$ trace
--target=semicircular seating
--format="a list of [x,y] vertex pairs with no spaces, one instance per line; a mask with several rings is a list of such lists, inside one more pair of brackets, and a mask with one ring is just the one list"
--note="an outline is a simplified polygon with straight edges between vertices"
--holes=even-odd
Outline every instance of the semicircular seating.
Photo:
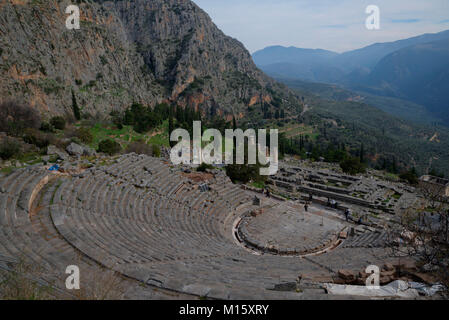
[[[227,299],[284,298],[297,299],[300,295],[295,292],[280,292],[272,289],[280,283],[295,282],[300,274],[307,274],[336,272],[340,267],[346,267],[350,258],[352,264],[360,269],[372,255],[359,253],[356,248],[339,248],[329,254],[305,258],[270,255],[258,255],[238,243],[233,234],[233,226],[236,220],[253,208],[251,202],[252,196],[228,181],[223,172],[211,183],[209,192],[203,192],[178,169],[159,159],[127,153],[109,165],[91,168],[73,177],[56,177],[40,195],[40,204],[46,208],[34,218],[27,211],[26,204],[39,181],[49,173],[41,170],[19,170],[0,180],[1,213],[0,218],[0,254],[15,256],[26,251],[26,256],[34,261],[47,263],[49,269],[54,268],[61,270],[64,266],[73,262],[77,253],[82,253],[85,258],[146,284],[189,294]],[[352,249],[363,258],[353,260]]]

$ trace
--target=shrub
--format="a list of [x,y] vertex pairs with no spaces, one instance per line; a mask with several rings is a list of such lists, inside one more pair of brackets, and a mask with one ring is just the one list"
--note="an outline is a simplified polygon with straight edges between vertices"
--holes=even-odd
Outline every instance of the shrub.
[[49,132],[53,133],[54,132],[54,128],[50,123],[46,122],[42,122],[40,129],[41,131],[45,132]]
[[343,171],[344,172],[353,175],[360,173],[364,173],[366,172],[366,168],[364,164],[360,162],[360,159],[356,157],[352,157],[344,160],[340,162],[340,166]]
[[98,152],[107,153],[105,154],[113,155],[119,152],[120,152],[121,148],[120,144],[113,140],[107,139],[106,140],[102,140],[99,144],[98,148]]
[[89,144],[93,142],[93,136],[88,128],[82,127],[77,130],[76,129],[75,135],[80,141],[86,144]]
[[15,102],[5,102],[0,105],[0,131],[6,132],[7,134],[15,136],[19,136],[24,133],[25,129],[30,128],[37,129],[40,127],[41,121],[39,113],[34,109],[27,105],[22,105]]
[[12,139],[8,138],[5,138],[0,144],[0,158],[7,160],[19,154],[21,150],[20,144]]
[[50,139],[48,135],[39,131],[35,129],[27,129],[23,137],[24,142],[34,145],[40,148],[43,148],[47,147],[50,143]]
[[203,162],[200,166],[198,166],[196,170],[199,172],[204,172],[208,169],[214,169],[213,165],[207,164]]
[[408,183],[414,185],[418,184],[418,178],[416,174],[415,170],[412,169],[412,170],[405,172],[401,173],[399,177],[404,180],[408,181]]
[[72,142],[79,145],[82,145],[82,141],[77,137],[73,137],[69,140]]
[[123,117],[123,124],[132,125],[135,131],[139,133],[145,133],[151,129],[156,127],[162,123],[163,119],[163,115],[161,113],[161,109],[164,107],[158,107],[158,110],[153,110],[140,104],[134,103],[131,107],[126,110]]
[[152,153],[153,157],[160,157],[161,155],[161,149],[159,145],[152,145]]
[[265,182],[266,177],[260,175],[260,164],[253,165],[241,164],[243,165],[236,164],[226,165],[226,173],[229,178],[235,183],[237,182],[241,182],[245,184],[249,182],[249,181],[260,182],[260,183]]
[[55,116],[50,119],[50,124],[56,129],[60,130],[64,130],[66,125],[66,121],[63,117],[59,116]]
[[143,154],[150,156],[153,154],[152,148],[147,144],[141,141],[136,141],[129,144],[126,150],[126,153],[130,153]]

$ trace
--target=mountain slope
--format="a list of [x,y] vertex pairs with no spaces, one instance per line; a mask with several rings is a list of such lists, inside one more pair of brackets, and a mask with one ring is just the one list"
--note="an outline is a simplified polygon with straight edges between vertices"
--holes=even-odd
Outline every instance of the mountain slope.
[[317,49],[304,49],[292,47],[272,46],[256,52],[252,55],[257,66],[270,75],[275,77],[277,76],[285,78],[297,78],[312,81],[335,81],[342,77],[344,74],[340,68],[334,66],[333,61],[338,55],[336,52]]
[[[449,74],[449,30],[440,33],[423,35],[394,42],[380,43],[324,59],[319,55],[305,59],[303,64],[293,62],[301,59],[300,55],[293,56],[294,52],[302,52],[303,49],[288,50],[292,55],[278,54],[282,50],[278,49],[274,52],[268,48],[267,52],[273,54],[267,55],[264,50],[257,52],[257,56],[271,57],[273,62],[271,65],[265,58],[265,65],[258,65],[268,74],[277,78],[339,84],[354,91],[364,92],[366,94],[382,96],[372,101],[385,101],[388,105],[380,108],[405,119],[410,119],[409,110],[391,100],[386,101],[383,97],[398,98],[404,100],[403,104],[415,104],[423,106],[427,113],[424,118],[439,118],[442,123],[449,126],[449,86],[448,78]],[[321,59],[321,63],[309,62],[318,60]],[[389,106],[400,106],[395,110]],[[283,63],[278,63],[279,59],[283,59]]]
[[321,83],[316,83],[299,80],[280,78],[276,78],[279,82],[283,82],[289,87],[293,89],[300,89],[314,94],[323,99],[344,102],[357,102],[366,104],[377,108],[389,114],[408,121],[423,124],[427,124],[439,122],[438,118],[433,116],[422,106],[409,101],[391,97],[380,96],[359,91],[351,91],[337,85]]
[[365,82],[369,87],[364,89],[367,90],[374,87],[375,91],[381,94],[396,97],[408,99],[427,106],[429,110],[438,115],[443,117],[449,122],[449,56],[449,39],[427,43],[411,46],[397,51],[384,58],[380,61],[369,75]]
[[449,30],[433,34],[424,34],[419,36],[387,43],[378,43],[362,48],[343,53],[336,57],[334,61],[334,65],[341,67],[347,73],[362,69],[363,70],[372,70],[381,59],[398,50],[411,46],[440,40],[449,39]]
[[[330,51],[319,49],[306,49],[293,47],[271,46],[253,53],[253,58],[257,66],[263,69],[267,66],[281,63],[294,64],[306,69],[313,69],[321,65],[330,68],[336,69],[341,72],[340,77],[353,73],[368,73],[385,57],[394,52],[407,47],[442,40],[449,39],[449,30],[433,34],[424,34],[419,36],[387,43],[377,43],[363,48],[350,51],[340,54]],[[314,80],[321,82],[329,81],[323,73],[323,76]],[[300,72],[296,78],[304,80]],[[286,74],[278,74],[286,77]]]
[[254,65],[250,55],[240,42],[224,35],[212,22],[208,15],[192,2],[187,0],[86,1],[80,4],[81,18],[81,30],[66,30],[65,25],[65,9],[71,1],[15,1],[9,0],[0,4],[0,57],[0,67],[3,71],[0,77],[0,100],[15,99],[29,103],[45,113],[56,114],[70,113],[72,89],[84,112],[92,114],[99,113],[103,115],[113,109],[122,109],[134,101],[152,105],[165,100],[185,106],[200,108],[207,114],[220,114],[229,118],[233,114],[242,117],[248,105],[254,105],[261,101],[268,103],[275,99],[282,101],[286,109],[296,109],[299,105],[295,97],[289,91],[266,76]]
[[[372,103],[388,103],[389,98],[377,101],[378,97],[351,92],[333,85],[317,84],[295,80],[282,80],[304,98],[307,105],[306,111],[302,117],[305,124],[319,129],[320,146],[326,146],[326,142],[343,143],[352,149],[359,150],[362,143],[371,161],[377,165],[381,165],[384,159],[391,162],[395,159],[398,163],[405,167],[415,167],[421,173],[426,173],[431,167],[447,174],[449,170],[449,128],[437,125],[431,125],[407,121],[375,108]],[[422,114],[422,110],[416,105],[405,105],[399,100],[398,104],[408,109],[410,113]]]
[[334,52],[325,50],[317,49],[304,49],[293,47],[274,46],[270,46],[262,50],[257,51],[252,55],[255,62],[258,66],[263,66],[275,63],[289,63],[302,65],[320,63],[325,61],[329,61],[339,55]]

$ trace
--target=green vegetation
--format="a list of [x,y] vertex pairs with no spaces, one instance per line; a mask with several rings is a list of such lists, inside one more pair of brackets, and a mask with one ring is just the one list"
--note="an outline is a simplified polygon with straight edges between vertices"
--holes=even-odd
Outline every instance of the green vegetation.
[[198,166],[196,170],[198,172],[204,172],[209,169],[210,170],[215,168],[212,165],[204,163],[200,163],[202,164]]
[[261,189],[265,188],[265,183],[263,182],[258,181],[256,182],[252,182],[251,185],[252,186],[256,188]]
[[29,144],[35,145],[39,148],[43,148],[47,147],[50,143],[50,139],[48,135],[38,130],[29,128],[31,129],[26,130],[23,136],[23,141]]
[[49,123],[44,121],[44,123],[43,121],[39,130],[43,131],[44,132],[53,133],[55,132],[55,128]]
[[411,170],[404,172],[398,176],[402,179],[407,181],[411,184],[414,185],[418,184],[418,177],[415,168],[412,168]]
[[7,138],[0,142],[0,158],[7,160],[12,158],[16,156],[20,153],[21,149],[20,144],[10,138]]
[[66,125],[66,121],[63,117],[59,116],[55,116],[57,117],[53,117],[50,119],[50,123],[53,128],[60,130],[64,130]]
[[159,145],[154,144],[153,146],[152,144],[152,153],[153,157],[155,157],[159,158],[161,155],[161,149]]
[[169,106],[166,104],[158,104],[153,108],[144,106],[135,102],[131,107],[126,110],[122,116],[119,112],[112,113],[113,122],[119,126],[124,125],[128,125],[133,126],[135,131],[142,134],[154,129],[163,123],[164,120],[168,119],[169,113]]
[[94,138],[89,129],[85,128],[86,127],[82,127],[78,129],[77,129],[75,133],[75,135],[81,142],[86,144],[90,144],[93,142]]
[[99,142],[98,148],[98,152],[107,153],[105,154],[113,155],[119,152],[120,152],[121,148],[120,144],[113,140],[109,139],[105,140],[103,140]]
[[0,132],[4,132],[12,136],[22,136],[26,129],[38,129],[41,124],[41,119],[39,114],[36,109],[32,108],[27,105],[23,105],[13,102],[5,102],[0,105]]
[[[363,161],[366,165],[379,170],[383,170],[396,174],[410,170],[410,163],[413,162],[418,175],[425,173],[430,157],[434,167],[441,172],[449,173],[449,156],[443,147],[449,145],[449,128],[434,124],[429,125],[410,122],[397,118],[365,103],[372,100],[364,100],[352,93],[349,97],[347,92],[340,92],[338,88],[327,85],[321,90],[322,84],[310,84],[304,88],[303,84],[287,83],[304,99],[304,103],[309,111],[298,117],[297,121],[308,127],[312,127],[317,134],[315,143],[321,150],[326,148],[328,144],[344,145],[346,150],[351,156],[359,157],[362,143],[364,147]],[[311,90],[310,86],[318,86]],[[319,95],[310,93],[311,91]]]
[[348,158],[340,162],[340,166],[343,171],[344,172],[353,175],[355,175],[359,173],[365,173],[366,169],[365,165],[361,163],[359,158],[353,157],[352,158]]

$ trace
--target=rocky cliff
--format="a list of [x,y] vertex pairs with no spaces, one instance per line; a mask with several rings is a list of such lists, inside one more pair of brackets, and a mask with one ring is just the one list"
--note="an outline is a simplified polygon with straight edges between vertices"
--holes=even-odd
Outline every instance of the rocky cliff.
[[204,114],[214,114],[243,116],[248,106],[256,105],[263,101],[283,108],[287,111],[297,109],[299,105],[295,96],[283,86],[276,83],[256,68],[249,53],[240,42],[225,35],[215,26],[207,14],[189,0],[78,1],[81,13],[81,30],[68,30],[65,26],[65,9],[72,2],[64,0],[0,0],[0,100],[16,100],[26,102],[37,108],[44,114],[62,114],[71,112],[72,90],[84,112],[91,114],[105,114],[114,109],[123,109],[134,101],[151,105],[166,100],[180,105],[201,108]]

